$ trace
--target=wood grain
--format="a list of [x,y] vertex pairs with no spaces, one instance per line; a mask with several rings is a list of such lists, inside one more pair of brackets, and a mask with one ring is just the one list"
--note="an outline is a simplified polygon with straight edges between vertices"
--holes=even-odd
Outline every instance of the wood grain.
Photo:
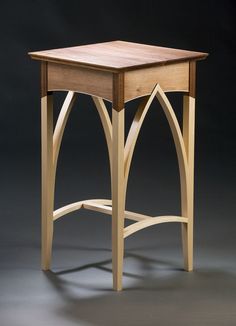
[[95,69],[114,71],[120,70],[124,71],[151,66],[168,64],[169,63],[193,60],[197,60],[204,59],[207,55],[206,53],[190,51],[143,44],[121,41],[111,41],[113,42],[108,42],[86,45],[42,51],[30,52],[29,55],[34,59],[46,61],[57,62],[65,64],[77,65],[87,67],[92,67]]
[[189,64],[189,96],[190,96],[194,98],[195,98],[196,92],[196,62],[194,61],[190,61]]
[[41,89],[40,87],[41,93],[41,98],[47,95],[48,87],[47,69],[47,64],[48,66],[47,62],[43,61],[41,63],[41,76],[40,74],[41,80],[40,78],[41,84]]
[[125,102],[141,96],[148,95],[152,92],[153,88],[156,84],[160,85],[163,91],[167,92],[172,91],[178,91],[187,92],[189,89],[189,65],[188,61],[183,63],[169,64],[169,65],[153,67],[130,71],[125,73]]
[[115,110],[120,111],[123,109],[124,109],[124,94],[125,90],[124,79],[124,74],[122,73],[113,73],[113,104],[113,108],[115,108]]
[[54,91],[57,90],[62,90],[73,91],[97,96],[112,101],[113,75],[111,73],[104,71],[99,71],[90,69],[59,64],[48,62],[48,90]]

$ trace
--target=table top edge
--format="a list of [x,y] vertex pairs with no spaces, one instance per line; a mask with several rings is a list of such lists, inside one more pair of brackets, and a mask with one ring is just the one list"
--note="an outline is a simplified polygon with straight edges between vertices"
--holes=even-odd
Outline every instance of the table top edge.
[[105,65],[97,64],[93,64],[85,62],[66,59],[56,58],[46,56],[41,53],[39,53],[43,51],[37,51],[33,52],[28,52],[28,54],[31,58],[31,59],[40,61],[45,62],[51,62],[61,64],[87,68],[90,69],[106,71],[110,72],[119,73],[133,70],[137,70],[150,67],[154,67],[158,66],[169,65],[173,63],[187,62],[194,61],[198,61],[206,59],[209,54],[208,53],[200,52],[194,52],[197,54],[190,56],[192,57],[184,58],[179,58],[167,60],[159,62],[148,63],[144,63],[132,65],[121,67],[116,67]]

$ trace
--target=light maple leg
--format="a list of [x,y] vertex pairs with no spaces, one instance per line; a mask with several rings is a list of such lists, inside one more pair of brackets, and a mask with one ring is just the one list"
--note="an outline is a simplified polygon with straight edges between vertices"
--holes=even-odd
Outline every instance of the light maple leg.
[[183,138],[185,146],[188,165],[187,188],[185,192],[182,192],[182,216],[188,217],[188,223],[182,223],[182,240],[184,260],[184,269],[187,271],[192,271],[193,267],[193,222],[194,200],[194,144],[195,122],[195,98],[188,95],[184,95],[183,114]]
[[123,235],[124,223],[124,212],[125,208],[124,199],[124,110],[117,112],[114,108],[112,111],[112,259],[113,281],[113,288],[118,291],[122,290],[123,259],[124,251],[124,239]]
[[41,252],[41,263],[43,271],[50,269],[52,248],[53,228],[53,199],[54,195],[53,176],[53,98],[52,94],[46,94],[41,98],[41,131],[42,161],[42,218],[41,241],[42,245]]

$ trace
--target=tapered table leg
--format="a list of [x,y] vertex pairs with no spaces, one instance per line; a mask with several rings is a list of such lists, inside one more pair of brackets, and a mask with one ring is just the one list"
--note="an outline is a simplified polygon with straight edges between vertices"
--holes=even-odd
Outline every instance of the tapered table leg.
[[112,258],[113,280],[113,288],[118,291],[122,289],[123,257],[124,253],[124,240],[123,236],[124,220],[124,212],[125,208],[124,197],[124,110],[117,112],[114,108],[112,111],[112,177]]
[[182,192],[182,216],[188,217],[188,223],[182,223],[182,239],[184,259],[184,266],[185,270],[190,271],[193,269],[193,222],[194,200],[194,142],[195,120],[195,98],[189,95],[184,95],[183,116],[183,138],[185,146],[188,163],[187,190],[184,195]]
[[53,101],[52,94],[44,93],[41,98],[41,131],[42,161],[42,225],[42,248],[41,255],[42,269],[47,271],[50,267],[52,247],[53,227],[53,163]]

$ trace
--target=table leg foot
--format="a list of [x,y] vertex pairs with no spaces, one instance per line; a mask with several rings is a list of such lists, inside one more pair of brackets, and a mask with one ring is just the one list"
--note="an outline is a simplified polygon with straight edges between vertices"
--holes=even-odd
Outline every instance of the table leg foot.
[[183,248],[184,264],[184,269],[189,272],[193,270],[193,227],[189,224],[191,223],[182,223],[182,244]]

